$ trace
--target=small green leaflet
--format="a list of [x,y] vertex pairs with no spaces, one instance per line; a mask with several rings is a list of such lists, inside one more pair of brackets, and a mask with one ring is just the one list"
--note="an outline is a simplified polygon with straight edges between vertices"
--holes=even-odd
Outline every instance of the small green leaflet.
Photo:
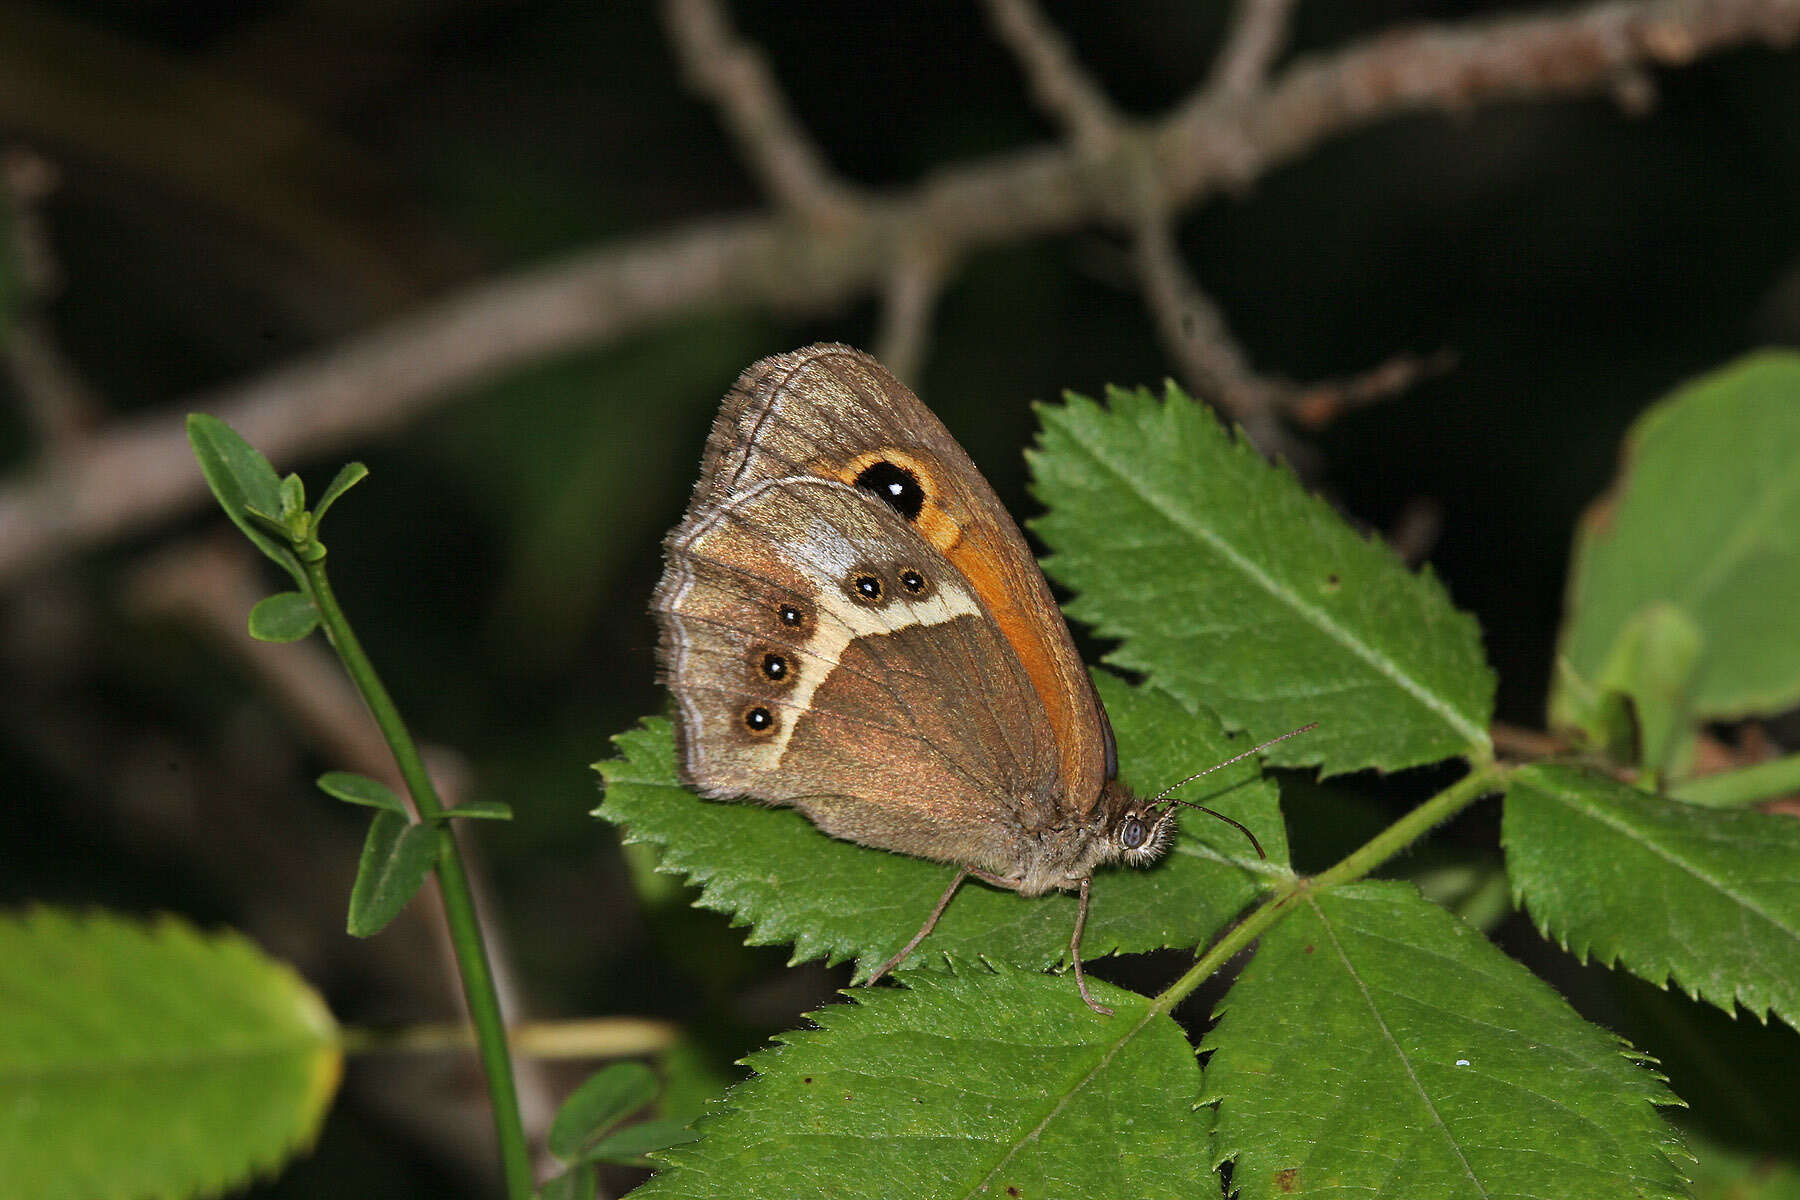
[[1583,1020],[1551,988],[1406,884],[1366,883],[1296,896],[1294,910],[1271,930],[1221,1005],[1222,1017],[1207,1038],[1206,1098],[1218,1104],[1213,1158],[1234,1163],[1233,1184],[1242,1200],[1321,1194],[1397,1200],[1494,1197],[1590,1200],[1685,1196],[1678,1140],[1655,1108],[1677,1102],[1650,1067],[1619,1040]]
[[348,803],[385,810],[406,817],[407,811],[401,799],[391,788],[377,780],[352,772],[330,771],[320,776],[315,784],[326,794]]
[[1620,965],[1660,987],[1671,983],[1731,1012],[1738,1003],[1762,1018],[1771,1012],[1800,1029],[1800,821],[1753,811],[1703,809],[1639,791],[1596,772],[1572,766],[1538,765],[1519,770],[1505,800],[1503,835],[1513,889],[1543,931],[1581,958]]
[[[702,885],[698,906],[729,913],[752,927],[751,944],[795,943],[794,958],[858,959],[858,976],[863,978],[913,935],[954,874],[954,868],[826,837],[795,811],[702,800],[679,784],[668,723],[655,719],[615,740],[623,756],[597,765],[605,780],[606,798],[595,814],[625,827],[627,840],[655,843],[662,851],[664,867]],[[1083,957],[1203,943],[1256,896],[1259,879],[1285,873],[1287,852],[1273,783],[1261,780],[1255,763],[1247,761],[1190,784],[1177,794],[1245,822],[1258,836],[1271,859],[1259,860],[1239,831],[1202,813],[1182,811],[1179,834],[1167,859],[1149,870],[1113,867],[1096,875]],[[935,962],[944,953],[1041,968],[1064,958],[1075,915],[1075,899],[1066,893],[1027,899],[969,882],[912,961]],[[1095,678],[1115,728],[1124,776],[1141,790],[1157,789],[1240,752],[1246,740],[1226,740],[1212,717],[1191,715],[1166,692],[1132,687],[1101,671]]]
[[511,807],[502,801],[486,799],[469,800],[443,812],[443,819],[472,819],[509,821],[513,819]]
[[359,462],[352,462],[344,465],[333,478],[319,500],[314,510],[314,531],[317,532],[318,526],[329,509],[342,495],[368,475],[368,471],[365,465]]
[[1066,979],[970,966],[957,973],[911,971],[905,989],[884,987],[855,993],[853,1002],[810,1014],[818,1029],[778,1036],[779,1045],[746,1060],[757,1076],[731,1089],[721,1109],[699,1122],[699,1142],[654,1155],[669,1167],[633,1195],[648,1200],[694,1197],[710,1200],[980,1197],[1056,1197],[1060,1200],[1171,1200],[1217,1193],[1203,1161],[1204,1122],[1192,1111],[1199,1081],[1193,1054],[1179,1027],[1140,997],[1101,983],[1100,996],[1118,1012],[1108,1019],[1088,1011]]
[[396,917],[421,887],[434,866],[443,844],[437,822],[410,824],[405,816],[385,809],[375,814],[367,835],[351,895],[347,929],[352,936],[372,937]]
[[623,1062],[609,1065],[587,1078],[559,1107],[548,1134],[546,1147],[558,1158],[566,1161],[580,1159],[587,1145],[620,1122],[655,1099],[660,1088],[655,1073],[641,1062]]
[[282,482],[266,458],[226,424],[209,414],[190,413],[185,424],[190,444],[211,491],[233,523],[273,561],[305,588],[305,574],[291,548],[274,536],[251,515],[253,510],[274,517],[282,512]]
[[1790,1156],[1785,1162],[1766,1153],[1750,1151],[1690,1134],[1689,1143],[1699,1159],[1692,1172],[1694,1200],[1800,1200],[1800,1170]]
[[102,914],[82,915],[39,909],[0,918],[0,1124],[0,1196],[50,1200],[138,1200],[143,1197],[216,1195],[269,1174],[314,1140],[342,1070],[336,1026],[320,997],[290,970],[233,933],[201,933],[181,920],[165,917],[149,923]]
[[1106,660],[1147,676],[1193,707],[1204,703],[1229,727],[1263,741],[1316,720],[1320,728],[1270,750],[1272,764],[1319,765],[1328,776],[1370,767],[1392,770],[1464,755],[1487,756],[1493,685],[1474,619],[1456,610],[1430,570],[1412,574],[1385,545],[1355,533],[1282,467],[1272,466],[1172,384],[1160,402],[1147,391],[1108,390],[1110,411],[1073,394],[1062,407],[1043,407],[1041,446],[1030,454],[1036,493],[1049,509],[1033,526],[1054,551],[1044,569],[1077,594],[1068,612],[1119,644]]
[[1564,666],[1550,705],[1555,723],[1584,727],[1594,699],[1583,696],[1576,680],[1594,684],[1633,620],[1653,605],[1667,604],[1692,621],[1705,643],[1687,697],[1694,718],[1708,720],[1782,711],[1800,699],[1800,483],[1800,353],[1770,352],[1753,356],[1688,384],[1638,418],[1626,440],[1623,469],[1610,494],[1584,517],[1576,542],[1560,658]]
[[258,602],[252,609],[248,624],[250,635],[258,640],[273,643],[289,643],[301,640],[318,627],[320,619],[317,610],[307,595],[289,591],[269,596]]
[[697,1140],[699,1135],[690,1129],[687,1122],[675,1119],[655,1119],[621,1127],[594,1142],[583,1152],[589,1161],[631,1165],[643,1165],[641,1161],[650,1153]]

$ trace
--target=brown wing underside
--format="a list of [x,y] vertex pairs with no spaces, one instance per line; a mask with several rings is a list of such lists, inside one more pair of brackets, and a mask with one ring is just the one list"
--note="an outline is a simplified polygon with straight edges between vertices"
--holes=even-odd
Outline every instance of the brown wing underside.
[[[714,797],[746,796],[799,808],[825,831],[878,847],[1005,872],[1013,868],[1006,849],[1018,830],[1056,821],[1058,803],[1056,742],[1026,673],[973,592],[901,518],[842,483],[793,478],[765,481],[684,530],[669,546],[669,564],[654,604],[664,626],[662,655],[667,682],[679,702],[682,762],[689,781]],[[879,578],[884,599],[872,604],[855,589],[856,578]],[[923,583],[915,594],[900,582],[910,571]],[[759,708],[769,719],[761,730],[746,718]],[[782,668],[771,677],[771,654]]]
[[773,478],[808,475],[851,484],[872,461],[894,461],[919,478],[927,494],[922,510],[907,524],[970,583],[1023,668],[1057,742],[1067,810],[1087,813],[1116,767],[1105,716],[1053,598],[1021,534],[975,466],[932,413],[873,358],[845,346],[821,345],[766,359],[746,370],[728,395],[710,435],[689,514],[700,514]]

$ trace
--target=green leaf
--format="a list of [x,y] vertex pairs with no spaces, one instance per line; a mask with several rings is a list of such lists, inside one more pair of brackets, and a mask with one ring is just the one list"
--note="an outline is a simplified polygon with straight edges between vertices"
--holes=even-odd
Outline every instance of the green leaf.
[[508,821],[513,819],[513,812],[509,804],[496,800],[471,800],[448,810],[442,814],[442,819],[475,819]]
[[341,467],[324,492],[314,510],[313,517],[313,526],[315,534],[325,514],[338,498],[370,474],[362,462],[351,462]]
[[1767,761],[1737,770],[1689,779],[1669,790],[1673,797],[1686,803],[1710,807],[1741,807],[1800,791],[1800,753]]
[[355,937],[373,936],[398,915],[423,884],[436,861],[442,846],[439,827],[432,823],[409,823],[405,816],[383,810],[374,816],[365,842],[351,896],[347,929]]
[[693,1123],[711,1103],[722,1095],[736,1076],[722,1069],[724,1065],[701,1040],[702,1031],[680,1034],[660,1055],[658,1065],[664,1088],[657,1110],[663,1117],[677,1119],[685,1126]]
[[400,797],[386,785],[376,780],[356,773],[341,771],[330,771],[319,777],[315,784],[326,794],[348,803],[385,810],[400,815],[403,819],[409,815]]
[[281,592],[263,599],[254,606],[249,617],[249,633],[258,640],[275,643],[290,643],[303,639],[319,626],[320,616],[309,596],[299,592]]
[[746,1060],[757,1075],[729,1091],[724,1106],[699,1124],[700,1141],[656,1155],[670,1167],[633,1195],[643,1199],[790,1197],[1056,1197],[1067,1200],[1217,1195],[1202,1160],[1203,1124],[1192,1111],[1199,1080],[1193,1054],[1178,1025],[1134,994],[1099,985],[1118,1015],[1108,1019],[1088,1011],[1067,981],[1032,974],[970,967],[955,975],[922,970],[906,976],[907,989],[879,988],[811,1015],[819,1029],[781,1035],[782,1045]]
[[1030,454],[1036,493],[1050,510],[1033,526],[1055,552],[1044,568],[1077,594],[1068,612],[1120,644],[1106,660],[1144,674],[1193,707],[1204,704],[1259,742],[1315,721],[1320,728],[1270,750],[1272,764],[1321,766],[1327,775],[1374,767],[1391,770],[1463,755],[1487,756],[1493,685],[1474,620],[1456,610],[1430,570],[1415,575],[1382,543],[1357,535],[1283,467],[1272,465],[1171,384],[1163,402],[1142,391],[1109,390],[1110,411],[1072,394],[1064,407],[1043,407],[1041,447]]
[[1772,1010],[1791,1026],[1800,1027],[1800,821],[1751,811],[1701,809],[1647,794],[1585,768],[1548,764],[1523,768],[1514,775],[1505,803],[1503,837],[1515,893],[1542,929],[1580,958],[1622,967],[1660,987],[1671,983],[1728,1011],[1737,1003],[1762,1017]]
[[185,423],[190,444],[209,487],[228,517],[253,543],[304,587],[306,578],[299,562],[286,543],[260,526],[252,513],[253,509],[273,519],[282,510],[282,484],[269,462],[224,422],[207,414],[191,413]]
[[296,473],[291,473],[281,479],[280,484],[281,505],[280,514],[283,524],[291,524],[305,512],[305,495],[303,482]]
[[592,1165],[583,1163],[573,1167],[548,1181],[538,1192],[539,1200],[595,1200],[597,1192],[597,1171]]
[[[829,838],[792,810],[702,800],[679,784],[668,722],[655,719],[615,740],[623,756],[600,764],[607,796],[595,815],[626,827],[626,841],[655,843],[662,851],[662,870],[683,874],[703,887],[696,903],[751,925],[750,944],[795,943],[795,960],[858,958],[857,978],[864,978],[912,937],[956,871],[950,867]],[[1179,793],[1243,822],[1257,834],[1271,858],[1259,861],[1239,831],[1200,812],[1182,811],[1179,834],[1167,859],[1149,870],[1115,867],[1096,876],[1083,957],[1199,944],[1244,908],[1259,892],[1258,880],[1285,875],[1287,851],[1273,784],[1259,778],[1256,764],[1247,761],[1190,785]],[[969,880],[918,953],[931,962],[943,953],[1038,968],[1063,960],[1075,919],[1075,899],[1065,893],[1026,899]],[[1152,688],[1134,688],[1100,671],[1095,678],[1116,732],[1125,778],[1147,793],[1239,752],[1245,743],[1226,740],[1212,717],[1190,715],[1171,696]]]
[[589,1161],[637,1166],[648,1154],[696,1141],[700,1135],[690,1129],[687,1122],[674,1119],[661,1119],[641,1122],[618,1130],[602,1138],[586,1150],[585,1155]]
[[1692,1172],[1694,1200],[1800,1200],[1800,1169],[1791,1161],[1783,1161],[1765,1153],[1755,1153],[1697,1136],[1690,1132],[1687,1138],[1698,1159]]
[[[1800,703],[1800,551],[1800,356],[1792,352],[1761,353],[1691,383],[1644,413],[1627,436],[1622,471],[1610,494],[1584,516],[1576,541],[1560,656],[1574,677],[1594,681],[1635,618],[1655,604],[1670,604],[1691,618],[1704,638],[1705,650],[1688,693],[1695,719],[1710,720],[1776,712]],[[1552,720],[1565,728],[1584,708],[1566,680],[1559,678],[1551,703]]]
[[1367,883],[1298,897],[1291,914],[1270,931],[1222,1004],[1222,1015],[1207,1039],[1206,1099],[1218,1104],[1213,1158],[1234,1163],[1233,1185],[1244,1200],[1293,1194],[1429,1200],[1436,1197],[1675,1197],[1685,1193],[1673,1160],[1681,1148],[1655,1106],[1677,1103],[1654,1072],[1620,1040],[1585,1022],[1552,989],[1406,884]]
[[320,998],[293,972],[232,932],[203,934],[174,917],[147,923],[104,914],[78,915],[41,908],[0,918],[0,1126],[0,1196],[52,1200],[132,1200],[217,1194],[269,1174],[314,1140],[342,1071],[336,1026]]
[[1654,778],[1691,755],[1695,727],[1691,718],[1691,690],[1702,655],[1704,635],[1692,619],[1673,605],[1657,601],[1634,616],[1625,626],[1598,678],[1600,695],[1630,697],[1637,742],[1637,764]]
[[549,1130],[547,1144],[552,1154],[566,1162],[579,1157],[588,1143],[655,1099],[660,1086],[656,1074],[640,1062],[621,1062],[609,1065],[587,1078],[560,1106]]

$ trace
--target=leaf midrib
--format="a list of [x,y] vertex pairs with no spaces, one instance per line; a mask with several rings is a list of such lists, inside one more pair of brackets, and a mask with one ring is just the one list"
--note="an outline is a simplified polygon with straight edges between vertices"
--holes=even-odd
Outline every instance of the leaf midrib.
[[1435,1126],[1462,1166],[1471,1184],[1482,1197],[1490,1195],[1423,1083],[1419,1078],[1410,1059],[1384,1018],[1369,988],[1353,964],[1334,927],[1319,907],[1316,894],[1305,893],[1305,902],[1312,911],[1345,972],[1361,996],[1380,1035],[1390,1048]]
[[1760,542],[1767,529],[1772,528],[1777,515],[1796,494],[1800,494],[1800,472],[1790,471],[1777,477],[1758,503],[1744,513],[1733,534],[1719,545],[1719,553],[1691,576],[1680,600],[1694,612],[1730,570],[1746,559],[1751,548]]
[[1388,679],[1435,715],[1472,745],[1481,746],[1488,742],[1486,730],[1468,719],[1386,655],[1356,637],[1321,610],[1309,604],[1280,581],[1271,576],[1207,526],[1189,519],[1184,509],[1105,456],[1085,440],[1071,435],[1070,440],[1142,501],[1194,541],[1218,554],[1250,581],[1332,641]]
[[1088,1085],[1092,1083],[1126,1045],[1160,1015],[1154,1008],[1148,1008],[1137,1023],[1106,1047],[1092,1068],[1050,1104],[1039,1121],[1027,1132],[1013,1139],[986,1174],[962,1194],[961,1200],[972,1200],[986,1195],[988,1186],[1025,1145],[1036,1140],[1051,1123]]
[[332,1046],[333,1040],[302,1035],[289,1036],[239,1048],[214,1047],[150,1054],[133,1054],[96,1060],[63,1060],[35,1065],[14,1063],[0,1067],[0,1092],[16,1084],[126,1074],[148,1075],[290,1057],[309,1057]]
[[1650,837],[1646,831],[1636,828],[1593,802],[1584,802],[1580,795],[1546,787],[1546,793],[1557,798],[1578,815],[1585,815],[1652,853],[1665,862],[1684,871],[1697,882],[1708,887],[1744,910],[1761,918],[1770,926],[1796,944],[1800,944],[1800,930],[1784,922],[1751,897],[1742,895],[1724,882],[1705,872],[1701,866],[1692,862]]

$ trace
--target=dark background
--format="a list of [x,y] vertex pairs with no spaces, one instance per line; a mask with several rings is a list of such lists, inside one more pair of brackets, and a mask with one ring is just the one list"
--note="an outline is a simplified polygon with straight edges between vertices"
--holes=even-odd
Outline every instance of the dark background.
[[[652,5],[559,2],[173,3],[116,0],[0,10],[0,69],[29,79],[0,109],[7,144],[27,147],[61,175],[41,210],[61,285],[36,301],[66,353],[115,416],[181,406],[465,285],[605,242],[767,204],[708,106],[687,92]],[[1456,369],[1307,437],[1318,453],[1311,481],[1356,521],[1379,531],[1420,510],[1442,520],[1430,556],[1458,603],[1481,618],[1505,721],[1539,728],[1573,520],[1607,484],[1629,419],[1672,386],[1754,347],[1800,339],[1800,56],[1746,48],[1655,76],[1655,107],[1635,117],[1608,98],[1509,103],[1389,121],[1336,138],[1181,221],[1184,255],[1260,369],[1306,381],[1363,371],[1399,351],[1454,351]],[[611,831],[587,817],[608,736],[659,708],[645,605],[719,395],[751,359],[823,338],[870,345],[878,313],[870,299],[809,319],[725,306],[531,366],[451,398],[406,427],[297,463],[316,493],[342,460],[363,459],[374,475],[335,510],[326,534],[339,595],[420,737],[460,754],[476,794],[512,803],[518,820],[478,831],[500,928],[533,1015],[660,1014],[694,1031],[693,1060],[718,1073],[844,981],[843,971],[786,967],[782,948],[743,949],[723,918],[688,911],[678,891],[638,896]],[[144,567],[223,522],[201,511],[14,582],[0,598],[0,769],[6,780],[0,899],[169,911],[243,928],[304,971],[347,1023],[437,1019],[454,1013],[427,926],[414,916],[367,945],[340,934],[360,816],[310,792],[311,777],[342,762],[303,732],[232,641],[156,599]],[[964,3],[739,5],[739,30],[766,53],[799,118],[848,180],[878,189],[1055,137],[976,7]],[[985,250],[960,266],[939,302],[918,387],[1021,517],[1033,400],[1160,380],[1173,370],[1133,284],[1125,241],[1101,229]],[[262,1194],[304,1196],[352,1179],[365,1194],[481,1194],[435,1102],[479,1099],[470,1068],[357,1063],[318,1154]],[[1203,79],[1224,25],[1222,4],[1046,5],[1118,105],[1144,118],[1164,113]],[[1460,20],[1494,5],[1389,2],[1301,6],[1288,59],[1410,22]],[[1296,840],[1323,856],[1428,780],[1296,792]],[[1541,949],[1533,957],[1602,1020],[1640,1031],[1642,1000]],[[0,408],[0,467],[23,472],[39,453],[9,381]],[[1448,861],[1492,863],[1492,812],[1448,832]],[[1658,995],[1662,1024],[1695,1041],[1724,1035],[1724,1025]],[[1791,1121],[1738,1091],[1735,1130],[1773,1135]],[[1762,1062],[1792,1058],[1792,1031],[1763,1032]]]

